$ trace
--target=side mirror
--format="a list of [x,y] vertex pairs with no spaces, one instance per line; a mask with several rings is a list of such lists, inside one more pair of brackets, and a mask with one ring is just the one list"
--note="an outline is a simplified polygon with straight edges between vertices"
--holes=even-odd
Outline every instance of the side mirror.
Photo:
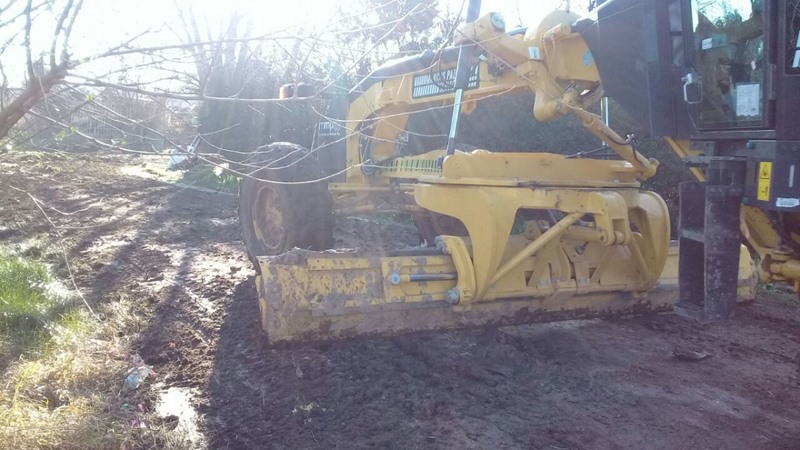
[[684,83],[683,88],[684,100],[689,104],[697,104],[701,102],[703,97],[702,81],[702,77],[693,71],[692,70],[681,79]]

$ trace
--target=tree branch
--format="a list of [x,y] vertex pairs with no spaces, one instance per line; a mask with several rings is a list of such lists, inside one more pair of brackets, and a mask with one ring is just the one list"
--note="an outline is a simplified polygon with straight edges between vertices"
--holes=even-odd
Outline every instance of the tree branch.
[[[306,101],[314,97],[280,99],[278,98],[251,98],[221,97],[209,96],[202,94],[184,94],[169,92],[164,92],[148,90],[134,87],[130,87],[115,83],[106,82],[93,78],[76,74],[70,74],[69,77],[85,80],[87,82],[78,85],[113,88],[122,91],[135,93],[154,97],[167,98],[189,101],[208,101],[224,103],[253,104],[263,104],[286,103],[301,101]],[[75,86],[76,83],[69,83]]]
[[65,30],[64,34],[61,59],[62,63],[69,60],[69,56],[68,52],[69,46],[69,41],[72,31],[73,26],[82,8],[83,0],[79,0],[77,4],[74,8],[70,21]]
[[[120,50],[127,45],[124,44],[112,50],[96,55],[80,59],[82,63],[109,57],[141,53],[152,53],[166,50],[181,49],[185,49],[193,47],[202,47],[222,44],[225,43],[233,43],[254,41],[261,40],[284,40],[295,39],[295,36],[287,35],[275,36],[278,32],[273,32],[254,37],[244,38],[224,39],[185,43],[139,48],[128,48]],[[138,37],[146,33],[141,33]]]
[[50,61],[50,65],[51,69],[57,65],[56,60],[56,50],[59,36],[60,36],[65,22],[70,13],[73,6],[74,0],[67,0],[63,10],[59,16],[53,34],[52,38],[50,51],[49,55]]
[[35,76],[32,59],[32,54],[30,36],[32,25],[31,17],[32,5],[32,0],[28,0],[24,12],[26,20],[24,35],[24,44],[26,52],[26,64],[28,73],[29,81],[33,82]]

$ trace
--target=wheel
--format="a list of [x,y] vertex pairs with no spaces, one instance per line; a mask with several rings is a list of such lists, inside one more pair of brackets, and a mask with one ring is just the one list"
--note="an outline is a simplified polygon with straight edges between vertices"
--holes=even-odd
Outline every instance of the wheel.
[[[468,232],[465,225],[457,218],[433,212],[434,211],[425,211],[427,212],[415,213],[412,216],[421,242],[426,242],[428,246],[433,246],[435,241],[436,236],[445,235],[464,236],[468,236]],[[472,144],[457,142],[455,145],[456,149],[462,152],[469,153],[479,149],[480,147]]]
[[325,181],[295,184],[291,183],[322,179],[324,174],[317,160],[303,147],[288,143],[273,143],[249,158],[245,172],[254,171],[249,177],[243,177],[239,186],[239,219],[243,240],[250,258],[258,273],[259,267],[256,257],[278,255],[296,247],[313,250],[325,250],[333,245],[333,226],[332,201]]

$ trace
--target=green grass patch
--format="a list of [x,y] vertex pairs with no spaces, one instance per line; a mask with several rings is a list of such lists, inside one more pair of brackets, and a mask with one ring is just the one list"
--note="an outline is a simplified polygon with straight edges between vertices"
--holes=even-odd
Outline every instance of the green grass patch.
[[202,165],[197,165],[184,172],[180,180],[181,183],[213,189],[229,192],[234,192],[238,189],[239,177],[233,173],[221,167]]
[[141,448],[193,448],[181,433],[173,430],[145,406],[153,403],[156,393],[145,387],[130,393],[121,394],[120,390],[130,359],[130,346],[147,323],[139,302],[122,294],[111,296],[104,302],[95,306],[98,316],[93,316],[50,272],[45,259],[49,253],[46,245],[11,248],[0,247],[0,440],[2,447],[22,450],[46,448],[70,449]]
[[61,319],[68,307],[69,299],[62,293],[58,292],[57,285],[49,274],[48,267],[42,262],[24,256],[11,254],[9,251],[0,249],[0,356],[4,353],[19,353],[27,351],[49,338],[53,324]]

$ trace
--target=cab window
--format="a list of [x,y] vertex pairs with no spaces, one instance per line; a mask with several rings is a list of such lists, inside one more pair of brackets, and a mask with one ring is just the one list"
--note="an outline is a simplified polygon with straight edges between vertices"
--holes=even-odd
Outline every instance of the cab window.
[[786,17],[787,21],[786,26],[787,33],[786,58],[786,72],[793,75],[800,74],[800,0],[787,0],[787,6]]
[[764,110],[765,62],[763,0],[692,0],[694,35],[698,69],[702,77],[703,98],[698,107],[699,127],[703,129],[736,128],[755,128],[764,126]]

